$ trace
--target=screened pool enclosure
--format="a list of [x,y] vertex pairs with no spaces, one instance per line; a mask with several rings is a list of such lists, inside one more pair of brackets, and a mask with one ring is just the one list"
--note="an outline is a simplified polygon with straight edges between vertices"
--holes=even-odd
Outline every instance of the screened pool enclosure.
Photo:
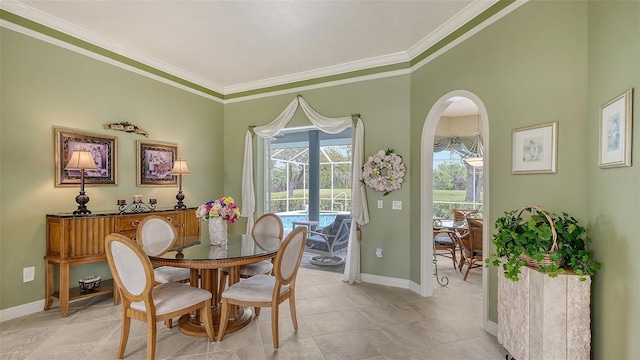
[[287,130],[265,142],[265,209],[281,216],[285,228],[291,228],[291,221],[308,220],[318,220],[320,226],[330,224],[337,213],[347,213],[351,211],[351,174],[352,140],[350,128],[338,134],[328,134],[313,128]]

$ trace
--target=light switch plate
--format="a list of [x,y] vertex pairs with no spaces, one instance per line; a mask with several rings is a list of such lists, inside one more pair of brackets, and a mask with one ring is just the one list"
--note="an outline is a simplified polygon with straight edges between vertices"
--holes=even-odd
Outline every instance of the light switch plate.
[[392,209],[397,210],[401,210],[402,208],[402,201],[393,201],[392,204]]
[[383,209],[383,200],[378,200],[377,203],[377,207],[381,209],[382,207]]

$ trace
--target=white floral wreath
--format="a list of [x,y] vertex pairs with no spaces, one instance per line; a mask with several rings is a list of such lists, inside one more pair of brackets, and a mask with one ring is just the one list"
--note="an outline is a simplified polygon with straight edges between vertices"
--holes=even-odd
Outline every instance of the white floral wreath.
[[387,195],[392,191],[400,188],[407,170],[402,162],[402,157],[394,153],[394,149],[387,149],[386,151],[380,150],[376,153],[368,158],[367,162],[363,166],[362,181],[376,191],[384,192],[383,196]]

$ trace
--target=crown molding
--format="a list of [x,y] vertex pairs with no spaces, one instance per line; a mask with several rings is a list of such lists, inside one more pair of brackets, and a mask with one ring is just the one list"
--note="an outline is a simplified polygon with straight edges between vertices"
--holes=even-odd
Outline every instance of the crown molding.
[[502,0],[481,0],[472,2],[472,3],[439,28],[406,51],[337,65],[319,69],[267,79],[236,85],[225,87],[224,94],[233,94],[261,89],[324,77],[342,74],[350,72],[407,62],[426,51],[444,38],[493,6]]
[[0,8],[19,16],[84,41],[154,68],[219,93],[224,94],[224,87],[216,83],[211,82],[181,69],[172,66],[164,62],[112,41],[65,21],[13,0],[3,0],[0,4]]
[[457,14],[444,24],[439,27],[433,32],[413,46],[407,51],[409,58],[413,59],[429,49],[447,36],[473,19],[480,14],[487,10],[492,6],[501,0],[492,0],[490,1],[475,1]]
[[[91,57],[196,94],[224,103],[234,102],[277,94],[325,87],[411,73],[522,5],[529,0],[479,0],[472,3],[447,22],[407,51],[345,63],[328,67],[225,87],[209,81],[106,39],[62,20],[13,0],[3,0],[0,4],[0,10],[4,10],[24,19],[14,23],[0,18],[0,25],[56,45]],[[19,23],[34,22],[26,26]]]
[[[304,81],[387,65],[405,62],[409,60],[407,52],[401,52],[317,69],[241,84],[229,86],[224,86],[217,84],[134,50],[123,46],[82,28],[13,0],[8,0],[0,2],[0,8],[19,16],[102,48],[188,81],[224,95],[250,91]],[[61,41],[55,41],[55,45],[61,45]],[[42,40],[51,41],[40,36]]]
[[225,94],[232,94],[256,90],[305,81],[332,76],[389,65],[393,65],[410,61],[407,52],[399,52],[393,54],[385,55],[322,68],[283,76],[266,79],[253,82],[225,87]]
[[406,75],[410,74],[410,69],[405,69],[377,72],[373,74],[354,77],[348,76],[342,79],[330,81],[325,81],[315,84],[290,86],[280,90],[258,91],[257,93],[248,95],[242,95],[235,97],[231,97],[224,100],[223,104],[235,103],[250,100],[263,98],[280,95],[312,90],[365,81],[370,80]]
[[[515,0],[486,19],[481,21],[476,25],[472,27],[461,35],[443,46],[411,66],[411,72],[415,71],[441,55],[447,51],[453,48],[472,36],[489,26],[529,1],[530,0]],[[426,49],[414,56],[412,56],[412,59],[416,59],[420,55],[435,47],[438,43],[434,43]],[[458,29],[455,29],[446,35],[452,34]],[[469,23],[474,19],[470,19],[465,24]],[[496,2],[503,1],[504,0],[500,0]]]
[[221,98],[179,83],[166,78],[143,70],[134,66],[129,65],[122,62],[69,43],[55,38],[34,30],[26,28],[6,20],[0,18],[0,26],[34,38],[86,56],[143,76],[166,84],[197,95],[219,102],[224,102]]

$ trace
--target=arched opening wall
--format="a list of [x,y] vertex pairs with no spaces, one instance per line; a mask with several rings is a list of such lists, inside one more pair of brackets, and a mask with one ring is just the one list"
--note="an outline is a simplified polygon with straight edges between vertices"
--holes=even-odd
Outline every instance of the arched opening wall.
[[[428,113],[422,128],[420,158],[420,230],[420,295],[425,296],[433,295],[433,223],[429,220],[433,218],[433,155],[434,139],[438,123],[445,109],[455,101],[462,97],[467,98],[474,102],[478,108],[479,116],[483,131],[484,154],[484,170],[483,211],[488,214],[490,209],[489,198],[490,189],[489,168],[489,141],[490,137],[487,111],[481,99],[473,93],[466,90],[455,90],[444,95],[435,102]],[[482,266],[483,288],[483,327],[488,330],[493,326],[488,323],[488,270]],[[489,248],[488,231],[486,225],[483,229],[483,249],[486,254]]]

